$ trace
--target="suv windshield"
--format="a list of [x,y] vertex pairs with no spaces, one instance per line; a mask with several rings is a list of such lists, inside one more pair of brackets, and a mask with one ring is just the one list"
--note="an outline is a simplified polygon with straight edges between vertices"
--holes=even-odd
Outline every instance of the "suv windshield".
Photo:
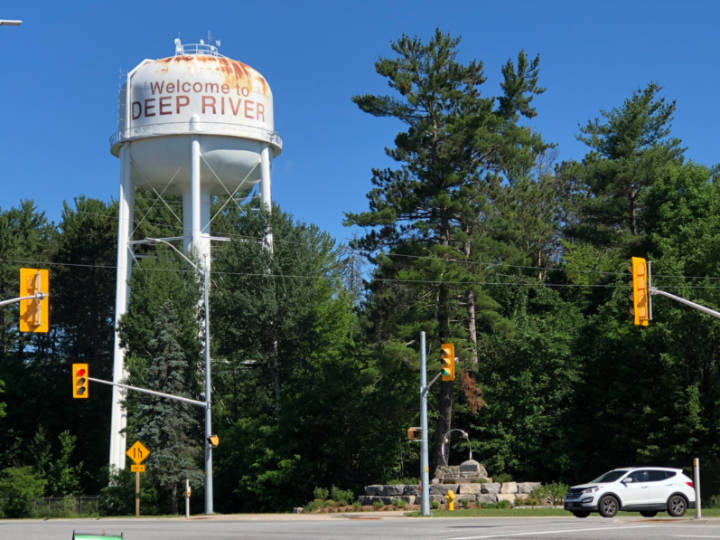
[[592,483],[604,483],[616,481],[619,478],[628,472],[627,470],[614,470],[608,472],[593,480]]

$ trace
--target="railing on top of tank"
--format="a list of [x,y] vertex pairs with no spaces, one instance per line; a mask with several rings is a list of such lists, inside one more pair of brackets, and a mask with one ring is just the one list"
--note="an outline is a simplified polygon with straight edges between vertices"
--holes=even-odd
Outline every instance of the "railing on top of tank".
[[224,56],[218,52],[218,48],[219,47],[202,42],[201,43],[183,44],[176,46],[175,56],[186,55],[201,55]]
[[[112,147],[122,141],[139,137],[196,134],[219,135],[227,135],[237,137],[248,137],[267,142],[282,148],[283,143],[282,139],[276,132],[253,126],[242,125],[226,122],[213,122],[201,121],[194,125],[189,122],[172,122],[154,123],[148,126],[134,126],[129,129],[119,130],[109,137],[110,146]],[[187,126],[185,133],[177,130],[163,132],[162,127],[176,127],[182,125]]]

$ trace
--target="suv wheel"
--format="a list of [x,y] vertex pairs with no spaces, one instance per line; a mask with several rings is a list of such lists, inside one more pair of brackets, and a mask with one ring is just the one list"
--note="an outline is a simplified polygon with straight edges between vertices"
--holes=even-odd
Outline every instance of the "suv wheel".
[[[610,518],[614,517],[617,513],[619,508],[619,503],[616,497],[609,495],[605,495],[599,500],[598,505],[598,511],[603,517]],[[670,509],[670,501],[668,501],[668,506]]]
[[668,513],[673,517],[680,517],[684,515],[686,511],[688,503],[684,496],[676,494],[677,495],[673,495],[668,499],[667,508]]

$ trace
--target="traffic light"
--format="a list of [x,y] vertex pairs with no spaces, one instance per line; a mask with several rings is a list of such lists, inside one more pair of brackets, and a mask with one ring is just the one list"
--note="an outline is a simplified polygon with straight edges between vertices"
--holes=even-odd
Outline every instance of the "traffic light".
[[19,326],[19,332],[40,332],[44,333],[49,331],[49,299],[48,295],[49,287],[48,269],[20,268],[19,291],[19,297],[24,297],[35,296],[35,298],[20,300],[19,315],[20,313]]
[[632,307],[631,312],[634,317],[634,325],[648,326],[650,317],[649,300],[648,267],[647,262],[644,258],[632,257],[632,265],[630,269],[632,276],[632,293],[630,297],[632,301]]
[[74,363],[72,366],[73,392],[73,398],[80,399],[87,399],[89,396],[89,371],[87,363]]
[[453,381],[455,377],[455,361],[454,344],[451,343],[441,344],[441,351],[442,379],[444,381]]
[[407,438],[412,441],[419,440],[421,437],[421,428],[419,427],[411,427],[407,428]]

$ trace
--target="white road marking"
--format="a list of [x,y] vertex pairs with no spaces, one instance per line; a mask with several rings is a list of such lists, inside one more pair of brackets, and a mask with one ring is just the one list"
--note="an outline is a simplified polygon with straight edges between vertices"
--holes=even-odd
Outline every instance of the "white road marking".
[[599,527],[580,529],[554,530],[550,531],[529,531],[513,533],[504,533],[488,535],[461,537],[454,537],[447,540],[479,540],[493,538],[502,538],[518,536],[526,536],[551,535],[582,532],[590,532],[620,529],[631,529],[654,528],[652,525],[626,525],[628,526],[606,527]]

